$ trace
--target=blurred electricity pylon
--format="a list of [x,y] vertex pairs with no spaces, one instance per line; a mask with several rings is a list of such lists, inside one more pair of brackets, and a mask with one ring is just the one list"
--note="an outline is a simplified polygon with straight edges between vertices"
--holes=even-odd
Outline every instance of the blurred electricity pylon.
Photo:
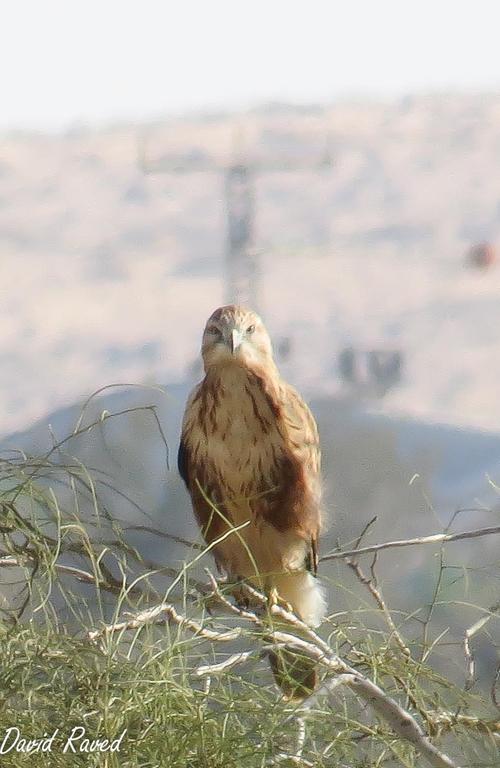
[[139,145],[139,164],[145,174],[169,173],[174,174],[201,173],[223,173],[225,177],[225,195],[227,231],[225,291],[227,303],[235,303],[247,305],[259,311],[260,305],[259,278],[260,273],[259,254],[254,241],[255,215],[255,179],[257,175],[267,173],[324,170],[332,167],[329,137],[326,131],[324,150],[318,153],[317,158],[300,162],[283,157],[275,158],[265,162],[251,161],[244,153],[242,135],[240,128],[234,128],[232,157],[227,164],[213,160],[203,152],[192,152],[178,158],[162,158],[155,164],[148,162],[145,138],[141,139]]
[[381,347],[373,349],[362,349],[349,346],[341,351],[338,358],[338,367],[341,378],[351,392],[359,397],[382,397],[401,381],[404,363],[404,355],[400,350]]

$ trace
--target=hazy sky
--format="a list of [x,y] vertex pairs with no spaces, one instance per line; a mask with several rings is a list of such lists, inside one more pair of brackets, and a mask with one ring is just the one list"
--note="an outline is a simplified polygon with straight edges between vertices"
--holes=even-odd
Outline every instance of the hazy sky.
[[347,95],[391,96],[409,92],[451,89],[500,90],[500,0],[340,0],[88,0],[3,0],[0,27],[0,66],[1,76],[0,127],[59,128],[76,121],[100,122],[124,118],[140,119],[199,108],[242,107],[269,100],[324,101]]

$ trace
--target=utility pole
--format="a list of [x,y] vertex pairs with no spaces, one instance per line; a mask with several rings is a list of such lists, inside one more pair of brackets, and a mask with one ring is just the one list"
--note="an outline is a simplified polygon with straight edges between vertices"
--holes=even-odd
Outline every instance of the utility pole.
[[259,284],[260,270],[259,257],[254,240],[255,202],[255,179],[258,174],[282,172],[295,172],[309,170],[323,170],[331,168],[332,163],[327,134],[325,130],[325,147],[323,152],[319,152],[316,162],[299,163],[282,158],[277,158],[267,163],[252,162],[244,156],[240,132],[238,130],[233,141],[233,156],[229,164],[216,163],[203,155],[199,157],[187,156],[179,161],[161,159],[156,165],[148,162],[144,138],[139,146],[139,162],[142,169],[146,174],[171,173],[224,173],[225,180],[226,230],[226,261],[225,292],[226,302],[247,305],[259,312],[260,298]]
[[226,302],[243,304],[255,308],[258,312],[259,296],[259,258],[255,246],[253,234],[254,230],[254,185],[251,171],[248,165],[242,164],[235,164],[228,167],[225,173],[225,192],[227,216],[226,277]]

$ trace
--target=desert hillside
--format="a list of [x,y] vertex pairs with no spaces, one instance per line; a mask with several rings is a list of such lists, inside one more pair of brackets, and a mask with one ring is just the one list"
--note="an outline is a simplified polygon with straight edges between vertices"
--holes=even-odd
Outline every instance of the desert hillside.
[[[382,411],[496,431],[500,424],[498,381],[500,374],[500,266],[476,272],[464,264],[469,245],[483,239],[496,242],[500,233],[500,198],[496,170],[500,149],[500,98],[492,96],[441,96],[407,98],[396,103],[342,103],[326,108],[269,107],[243,115],[212,115],[143,126],[123,125],[99,129],[74,129],[62,135],[9,134],[2,137],[0,148],[0,262],[2,266],[0,428],[2,434],[28,426],[33,420],[110,382],[177,382],[192,376],[202,326],[208,313],[224,299],[225,253],[224,179],[222,169],[240,154],[255,168],[256,246],[260,257],[259,306],[274,336],[291,339],[291,355],[285,365],[288,377],[311,394],[340,393],[337,353],[345,346],[398,349],[404,354],[402,382],[370,405]],[[194,172],[169,172],[180,164]],[[331,165],[319,169],[326,152]],[[289,163],[290,171],[275,170]]]

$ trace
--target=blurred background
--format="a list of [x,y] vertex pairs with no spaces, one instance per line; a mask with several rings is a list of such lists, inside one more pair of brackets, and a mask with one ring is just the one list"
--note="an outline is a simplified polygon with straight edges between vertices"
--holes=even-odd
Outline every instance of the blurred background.
[[[324,550],[350,542],[375,515],[369,541],[439,532],[455,517],[452,530],[498,524],[500,468],[500,184],[500,72],[497,36],[500,11],[496,2],[304,2],[201,2],[20,0],[3,10],[0,57],[3,78],[0,117],[0,357],[0,431],[4,446],[39,452],[73,430],[87,396],[102,387],[118,383],[85,408],[83,424],[108,413],[155,404],[169,446],[170,466],[151,410],[129,412],[66,444],[64,450],[107,470],[135,502],[120,501],[120,516],[135,520],[140,507],[169,532],[195,537],[189,504],[174,467],[180,420],[187,393],[200,376],[199,345],[204,322],[213,309],[229,299],[249,302],[260,311],[272,335],[282,373],[306,395],[319,422],[324,454],[326,501],[331,522]],[[452,623],[455,644],[476,617],[474,602],[492,607],[498,599],[498,538],[449,545],[441,587],[448,603],[435,613],[439,631]],[[389,604],[409,611],[431,600],[440,570],[434,552],[422,548],[388,553],[381,567]],[[498,656],[498,629],[490,627],[476,642],[487,678]],[[181,547],[143,537],[141,546],[169,562],[186,556]],[[353,579],[332,566],[324,578]],[[448,607],[454,598],[465,604],[459,617]]]

